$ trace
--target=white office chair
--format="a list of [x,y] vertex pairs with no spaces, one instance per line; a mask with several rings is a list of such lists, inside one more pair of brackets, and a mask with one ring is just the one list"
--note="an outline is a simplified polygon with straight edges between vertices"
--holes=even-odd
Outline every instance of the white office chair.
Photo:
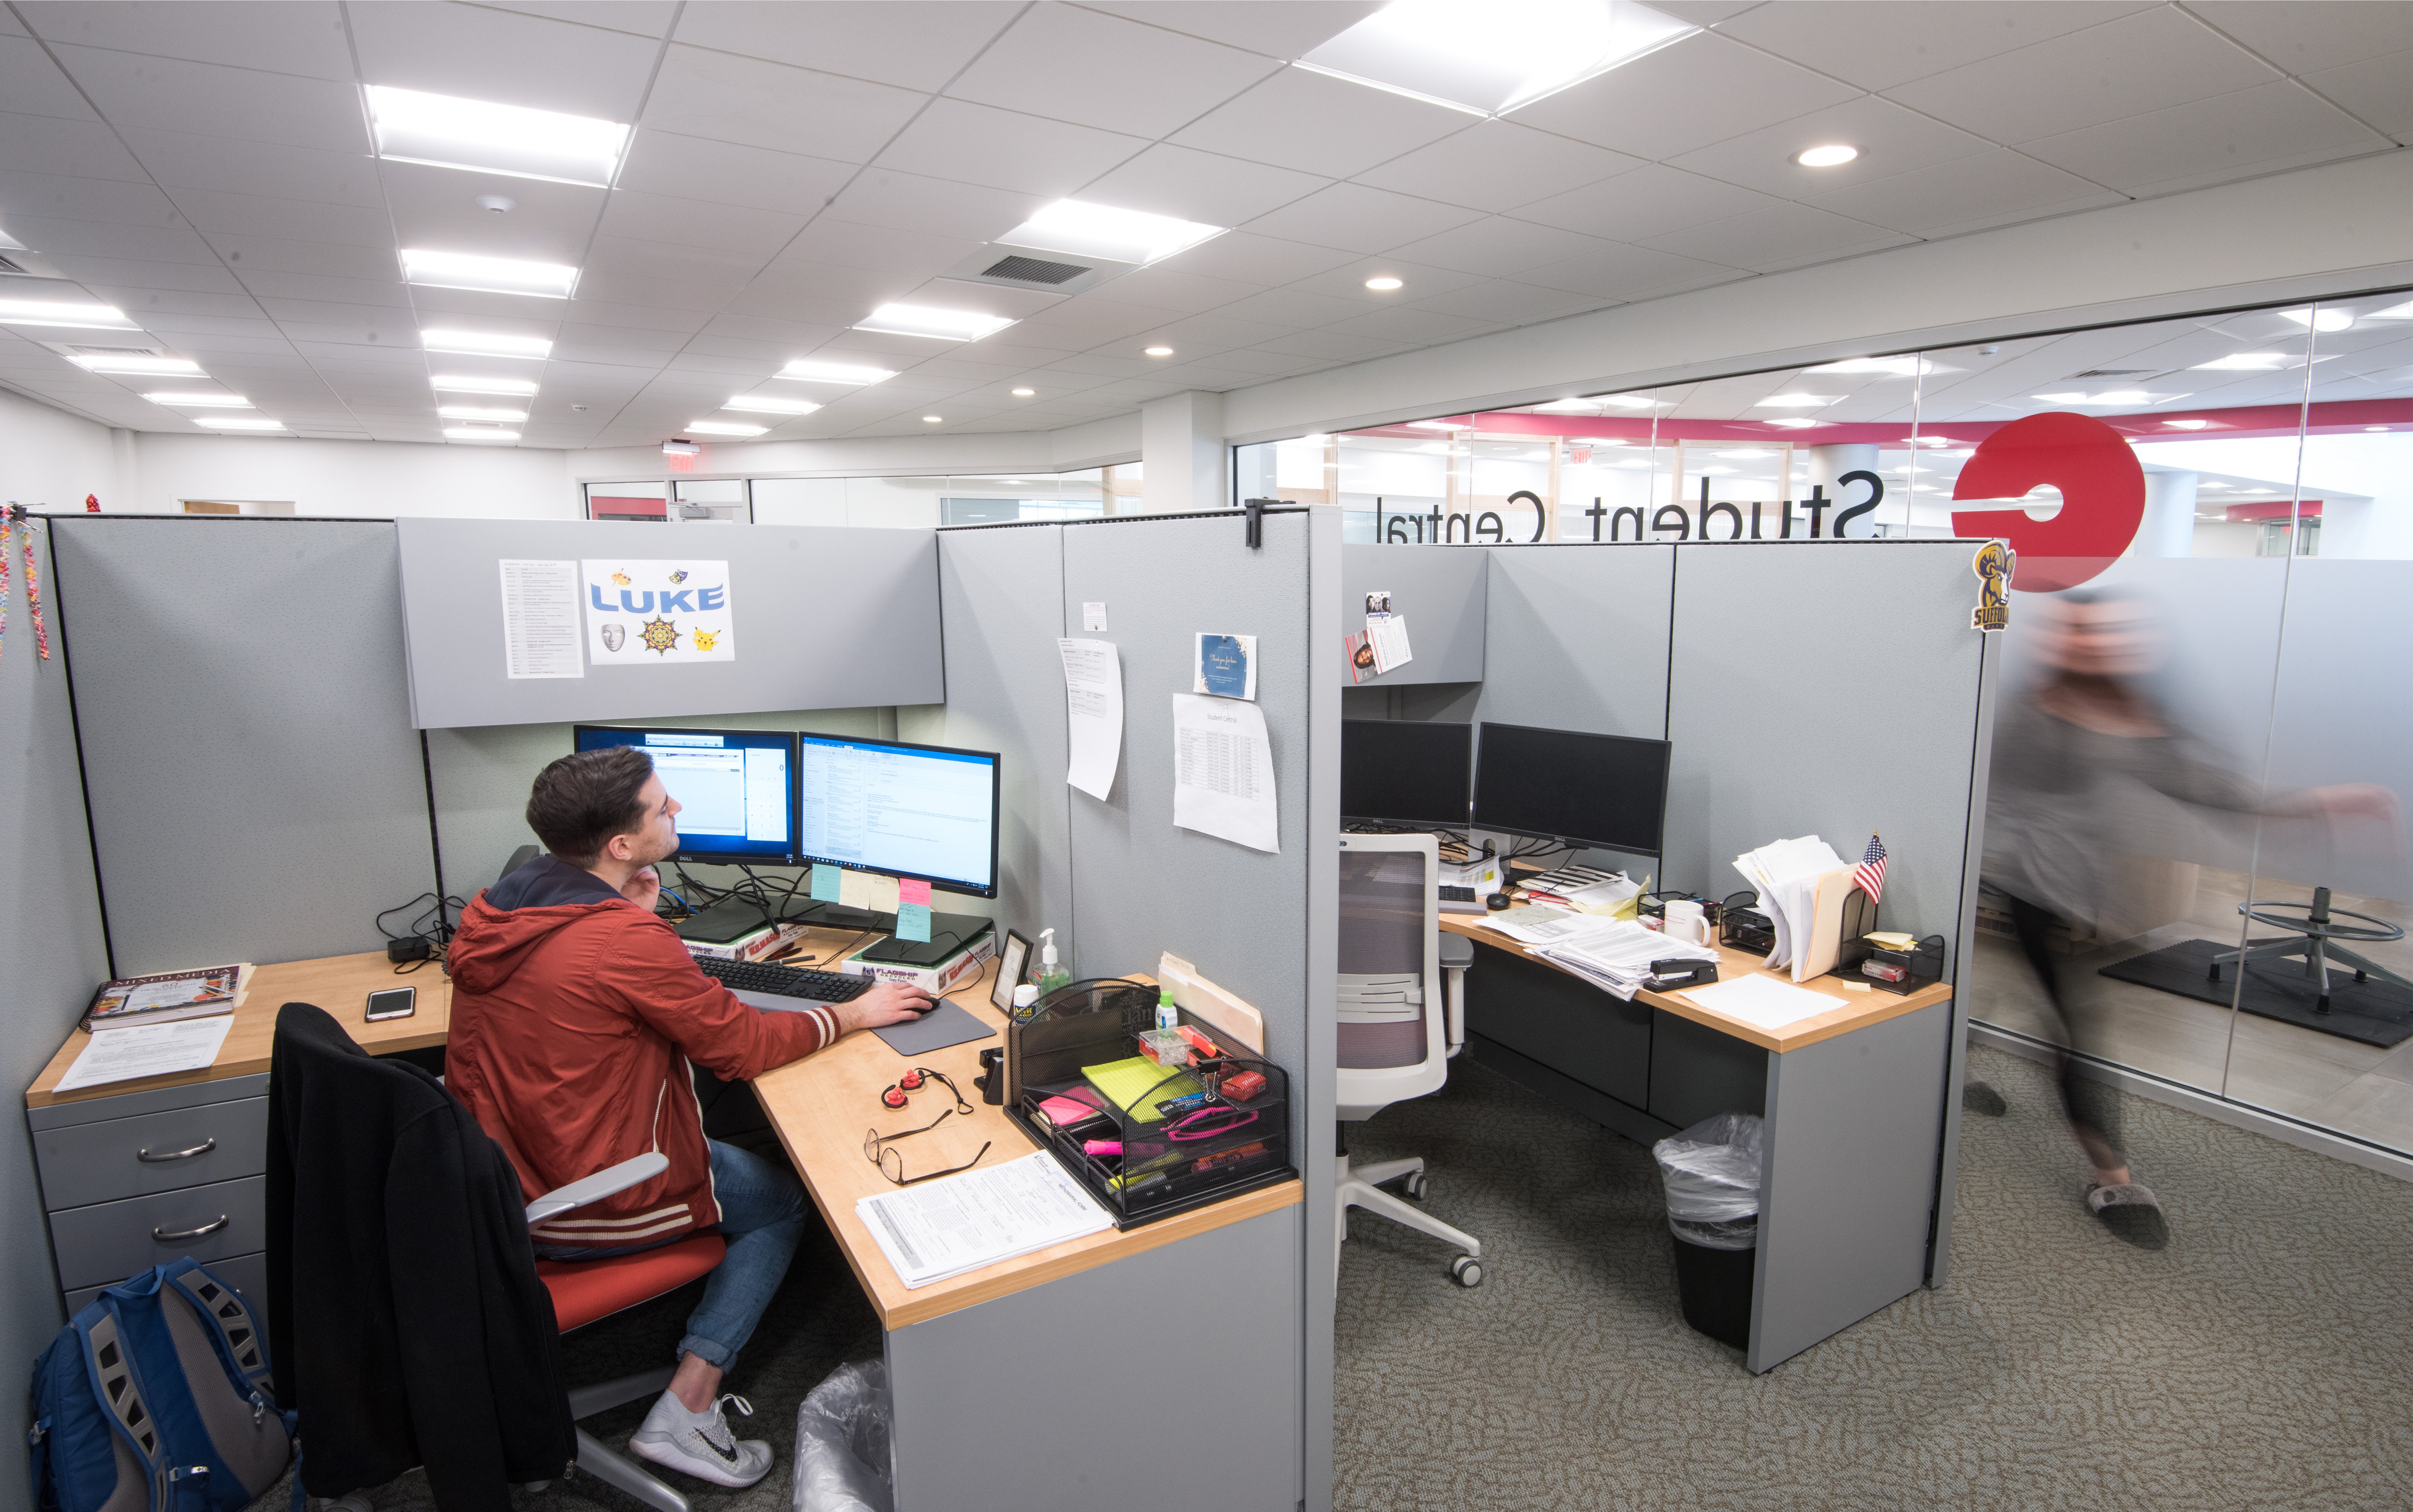
[[1462,1044],[1462,974],[1473,952],[1450,953],[1446,1010],[1443,996],[1444,967],[1438,926],[1438,841],[1429,835],[1348,835],[1340,837],[1337,1104],[1340,1120],[1334,1262],[1337,1277],[1340,1243],[1347,1238],[1349,1208],[1360,1207],[1460,1248],[1449,1272],[1462,1286],[1477,1286],[1482,1279],[1481,1242],[1380,1187],[1404,1177],[1410,1195],[1423,1196],[1426,1163],[1418,1156],[1353,1167],[1347,1155],[1345,1123],[1365,1120],[1396,1101],[1430,1094],[1445,1083],[1447,1060]]

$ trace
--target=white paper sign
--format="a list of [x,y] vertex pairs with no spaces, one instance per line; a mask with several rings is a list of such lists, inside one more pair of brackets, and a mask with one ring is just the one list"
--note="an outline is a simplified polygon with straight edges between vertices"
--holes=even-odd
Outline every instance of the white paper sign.
[[648,665],[668,662],[729,661],[736,660],[732,593],[726,560],[605,558],[582,562],[586,658],[596,666]]
[[1113,643],[1096,640],[1065,638],[1058,641],[1066,683],[1070,758],[1067,783],[1102,800],[1107,799],[1116,775],[1123,729],[1123,706],[1118,651]]
[[1251,702],[1193,694],[1175,694],[1176,750],[1175,824],[1265,852],[1279,853],[1277,800],[1270,748],[1262,707]]
[[570,560],[501,559],[499,563],[508,678],[583,678],[585,669],[580,641],[579,563]]
[[232,1014],[208,1017],[105,1030],[90,1034],[87,1045],[52,1090],[60,1092],[135,1078],[157,1076],[204,1069],[213,1064],[233,1023]]
[[1086,633],[1102,633],[1107,630],[1107,605],[1103,601],[1084,601],[1083,606],[1083,629]]
[[1366,630],[1373,652],[1378,674],[1386,674],[1413,660],[1403,615],[1391,614],[1379,616],[1369,615]]

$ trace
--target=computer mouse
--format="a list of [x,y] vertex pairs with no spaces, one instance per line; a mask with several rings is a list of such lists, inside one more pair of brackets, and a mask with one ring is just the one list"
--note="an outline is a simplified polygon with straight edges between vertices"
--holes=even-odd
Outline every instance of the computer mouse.
[[1491,912],[1503,912],[1512,906],[1508,896],[1503,892],[1498,892],[1486,896],[1486,909]]

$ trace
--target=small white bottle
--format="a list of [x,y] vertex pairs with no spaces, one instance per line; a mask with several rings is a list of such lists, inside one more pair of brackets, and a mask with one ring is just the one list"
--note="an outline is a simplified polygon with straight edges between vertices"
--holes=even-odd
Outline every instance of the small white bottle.
[[1041,969],[1036,977],[1036,986],[1043,996],[1070,983],[1070,972],[1059,965],[1051,927],[1042,931]]
[[1157,1030],[1169,1031],[1177,1029],[1179,1021],[1179,1011],[1168,987],[1161,987],[1159,1001],[1155,1010],[1155,1026]]
[[1038,999],[1039,989],[1035,984],[1024,983],[1014,987],[1012,1001],[1016,1020],[1028,1017],[1029,1010],[1034,1006]]

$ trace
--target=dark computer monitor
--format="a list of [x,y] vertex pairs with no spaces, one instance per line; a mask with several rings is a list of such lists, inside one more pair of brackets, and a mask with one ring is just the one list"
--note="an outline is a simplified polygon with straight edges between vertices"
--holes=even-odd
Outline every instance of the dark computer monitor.
[[1340,810],[1344,820],[1462,829],[1468,824],[1474,733],[1471,725],[1405,720],[1346,719],[1342,720]]
[[999,754],[912,744],[805,734],[799,737],[800,848],[804,862],[826,864],[923,881],[948,891],[996,897],[1000,763]]
[[619,746],[640,746],[652,758],[655,771],[682,809],[674,821],[681,839],[677,860],[719,864],[798,865],[800,856],[796,782],[798,736],[792,733],[579,725],[573,728],[578,751]]
[[1577,846],[1654,857],[1660,855],[1670,750],[1667,741],[1597,734],[1485,722],[1481,725],[1473,791],[1473,823],[1479,828],[1559,840]]

